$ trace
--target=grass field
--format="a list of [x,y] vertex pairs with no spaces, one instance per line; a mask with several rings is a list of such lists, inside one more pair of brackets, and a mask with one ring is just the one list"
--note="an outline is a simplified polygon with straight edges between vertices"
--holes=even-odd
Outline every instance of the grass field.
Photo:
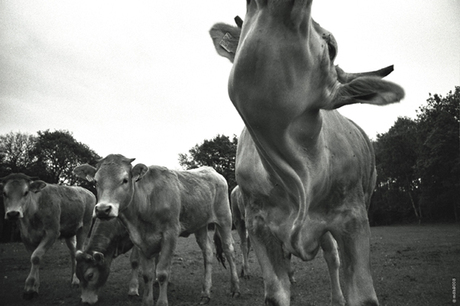
[[[415,225],[408,226],[372,227],[371,253],[372,269],[376,291],[381,305],[411,305],[418,306],[455,305],[452,300],[452,278],[460,278],[460,225]],[[40,272],[41,287],[39,296],[31,301],[22,300],[22,289],[30,268],[29,255],[20,243],[0,244],[0,305],[80,305],[79,289],[70,287],[70,261],[65,243],[59,241],[45,256]],[[168,291],[170,305],[177,306],[196,305],[200,297],[203,263],[201,253],[193,237],[180,239],[173,261],[172,282]],[[294,257],[293,264],[296,269],[297,282],[292,287],[292,305],[329,305],[329,282],[326,264],[320,253],[312,262],[303,262]],[[252,277],[248,280],[240,278],[240,284],[242,296],[238,299],[232,299],[229,292],[229,272],[215,263],[213,273],[213,287],[211,305],[235,305],[248,306],[263,305],[263,284],[259,266],[252,251],[250,259]],[[98,305],[141,305],[141,297],[129,298],[127,294],[127,283],[129,275],[128,253],[116,259],[112,265],[112,272],[106,285],[101,291]],[[234,231],[237,255],[240,255],[239,242]],[[159,290],[155,289],[153,293],[157,296]],[[238,266],[240,266],[240,256],[238,256]]]

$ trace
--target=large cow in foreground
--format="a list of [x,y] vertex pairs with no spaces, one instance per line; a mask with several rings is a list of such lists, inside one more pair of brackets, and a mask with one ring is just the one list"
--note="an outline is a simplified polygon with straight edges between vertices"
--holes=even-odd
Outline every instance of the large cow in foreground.
[[[153,305],[153,282],[155,277],[159,284],[159,297],[156,306],[168,306],[167,293],[167,286],[170,276],[172,256],[179,236],[187,236],[194,233],[198,244],[203,253],[205,268],[201,301],[206,304],[210,300],[212,265],[212,250],[208,236],[208,224],[214,223],[222,241],[222,248],[230,267],[231,291],[233,295],[239,295],[239,282],[234,261],[233,244],[231,233],[232,223],[227,184],[224,178],[211,168],[206,167],[188,171],[174,171],[163,167],[138,164],[132,167],[133,160],[120,155],[109,155],[103,159],[94,167],[86,164],[77,167],[74,171],[78,176],[96,181],[98,202],[95,208],[96,217],[104,219],[118,217],[126,227],[133,242],[140,250],[141,267],[146,288],[143,295],[143,305]],[[155,268],[155,256],[159,257]]]
[[43,255],[48,251],[58,238],[64,238],[70,251],[72,267],[71,280],[72,284],[78,285],[78,279],[75,274],[75,252],[82,248],[85,239],[90,226],[96,197],[89,191],[80,187],[72,187],[49,184],[35,178],[20,173],[9,175],[0,179],[3,192],[3,197],[5,208],[5,218],[11,220],[18,220],[21,238],[27,250],[31,252],[31,270],[25,282],[24,298],[29,299],[39,293],[39,266],[42,261]]
[[105,284],[108,278],[112,261],[119,255],[126,253],[132,249],[130,260],[132,270],[130,278],[128,295],[133,296],[139,295],[138,290],[138,269],[139,265],[138,260],[138,249],[132,247],[134,246],[130,239],[126,229],[118,218],[107,220],[102,220],[96,219],[91,232],[91,235],[85,244],[84,249],[76,251],[76,257],[77,263],[76,270],[76,274],[80,281],[81,295],[81,299],[83,303],[94,304],[98,301],[98,294],[100,290]]
[[215,25],[210,31],[218,53],[233,62],[228,84],[229,96],[245,123],[245,128],[238,142],[236,165],[236,180],[242,191],[246,210],[246,219],[250,238],[263,272],[265,287],[265,304],[270,305],[290,305],[289,253],[308,261],[314,258],[325,235],[330,232],[338,243],[344,272],[347,305],[379,305],[370,270],[370,233],[367,210],[376,180],[375,160],[372,145],[363,131],[353,122],[339,114],[336,109],[347,104],[362,103],[381,105],[397,102],[405,96],[401,86],[380,79],[391,71],[393,67],[366,74],[348,74],[333,64],[337,51],[337,45],[333,36],[311,18],[312,0],[247,0],[247,13],[241,29],[221,24]]

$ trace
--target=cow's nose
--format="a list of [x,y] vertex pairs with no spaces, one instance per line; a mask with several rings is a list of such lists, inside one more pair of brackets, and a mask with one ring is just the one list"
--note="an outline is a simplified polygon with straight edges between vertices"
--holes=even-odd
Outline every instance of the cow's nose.
[[20,215],[19,211],[11,211],[7,213],[7,218],[10,220],[14,220],[18,219]]
[[98,204],[95,206],[96,216],[99,218],[109,218],[111,210],[112,210],[112,206],[108,204]]

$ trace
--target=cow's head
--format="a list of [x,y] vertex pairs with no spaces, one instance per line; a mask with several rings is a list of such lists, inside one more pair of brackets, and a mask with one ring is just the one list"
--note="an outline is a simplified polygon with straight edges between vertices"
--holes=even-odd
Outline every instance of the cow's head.
[[240,28],[222,24],[215,24],[210,31],[217,53],[229,59],[234,64],[229,79],[229,96],[247,124],[251,122],[250,114],[260,114],[261,104],[268,111],[272,111],[282,116],[279,105],[283,106],[283,112],[291,118],[309,109],[334,109],[348,104],[363,103],[382,105],[396,102],[404,98],[404,91],[400,86],[380,79],[392,71],[392,66],[377,71],[366,73],[347,73],[333,64],[339,48],[333,35],[313,20],[311,16],[312,0],[277,0],[270,1],[252,0],[247,2],[247,12],[244,22]]
[[95,207],[94,216],[103,219],[118,217],[120,211],[126,209],[130,204],[132,200],[134,192],[134,184],[142,178],[149,168],[142,164],[138,164],[132,168],[131,163],[135,160],[119,155],[111,154],[99,161],[96,167],[86,164],[78,166],[74,169],[74,173],[80,177],[96,183],[98,201]]
[[109,275],[110,267],[110,261],[105,260],[104,255],[99,252],[94,252],[91,254],[78,250],[76,253],[77,266],[76,264],[76,274],[80,281],[81,295],[81,299],[83,303],[95,304],[98,300],[98,294],[100,289],[105,283]]
[[36,194],[40,192],[46,185],[46,182],[40,180],[36,177],[31,177],[21,173],[13,173],[0,179],[0,188],[3,192],[3,197],[5,208],[5,219],[14,220],[19,219],[24,217],[24,211],[36,209],[36,201],[34,201]]

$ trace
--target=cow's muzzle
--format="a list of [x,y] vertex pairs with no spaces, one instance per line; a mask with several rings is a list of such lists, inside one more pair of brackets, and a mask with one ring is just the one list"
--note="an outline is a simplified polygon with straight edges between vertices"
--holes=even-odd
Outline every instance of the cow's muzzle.
[[97,218],[102,219],[108,219],[113,218],[118,216],[117,210],[116,207],[112,204],[100,203],[95,206],[94,214]]
[[12,220],[17,220],[22,217],[20,212],[18,211],[10,211],[5,214],[5,219]]

